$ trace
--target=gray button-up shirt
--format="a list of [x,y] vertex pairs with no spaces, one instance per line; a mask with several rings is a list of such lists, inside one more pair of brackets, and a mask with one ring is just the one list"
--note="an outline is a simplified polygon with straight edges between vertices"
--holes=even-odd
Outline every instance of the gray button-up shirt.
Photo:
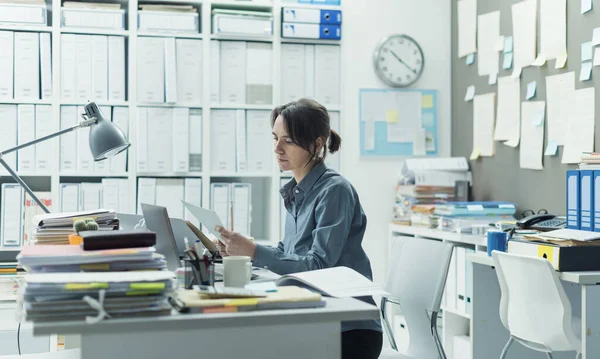
[[[257,244],[254,265],[258,267],[265,267],[274,272],[281,275],[298,272],[341,266],[352,268],[366,277],[372,279],[371,263],[361,245],[367,224],[367,220],[355,189],[346,179],[333,170],[327,168],[324,162],[316,165],[299,184],[293,179],[281,188],[280,192],[287,210],[284,239],[275,247]],[[381,331],[380,321],[371,321],[347,322],[342,324],[342,331],[357,329],[369,329]],[[374,305],[372,298],[358,298]]]

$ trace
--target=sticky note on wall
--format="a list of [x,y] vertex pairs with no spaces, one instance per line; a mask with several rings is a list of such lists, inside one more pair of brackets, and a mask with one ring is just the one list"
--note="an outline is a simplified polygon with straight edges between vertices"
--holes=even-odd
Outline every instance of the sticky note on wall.
[[431,95],[423,95],[422,98],[422,108],[426,109],[431,108],[433,108],[433,96]]
[[386,122],[389,123],[398,123],[398,110],[392,110],[390,109],[386,111]]

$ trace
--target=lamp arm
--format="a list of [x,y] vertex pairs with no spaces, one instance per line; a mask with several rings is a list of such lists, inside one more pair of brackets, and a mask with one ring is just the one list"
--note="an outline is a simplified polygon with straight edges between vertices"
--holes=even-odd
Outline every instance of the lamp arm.
[[26,143],[21,144],[17,146],[4,151],[0,151],[0,158],[5,155],[44,141],[52,138],[57,137],[77,129],[79,128],[88,127],[98,122],[95,116],[94,118],[85,120],[72,127],[64,129],[52,134],[36,139]]
[[40,207],[46,213],[50,213],[49,209],[44,205],[41,201],[33,192],[22,179],[18,176],[16,172],[13,171],[7,163],[3,160],[1,156],[0,157],[0,165],[2,165],[9,173],[24,189]]

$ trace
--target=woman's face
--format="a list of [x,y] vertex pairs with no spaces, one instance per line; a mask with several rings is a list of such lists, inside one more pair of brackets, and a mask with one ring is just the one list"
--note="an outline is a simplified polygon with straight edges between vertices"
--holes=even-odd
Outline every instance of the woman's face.
[[276,155],[277,162],[281,170],[286,171],[292,171],[304,168],[309,161],[311,157],[310,153],[301,147],[295,144],[288,136],[288,132],[283,118],[280,114],[276,119],[272,129],[273,135],[274,151]]

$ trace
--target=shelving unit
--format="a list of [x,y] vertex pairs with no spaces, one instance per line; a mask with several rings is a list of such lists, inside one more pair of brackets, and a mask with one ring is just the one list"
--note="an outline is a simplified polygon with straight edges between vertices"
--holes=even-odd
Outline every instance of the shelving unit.
[[[161,178],[202,178],[202,205],[210,207],[210,184],[216,182],[243,182],[252,183],[252,236],[265,244],[276,244],[280,239],[280,179],[292,177],[290,173],[281,173],[273,155],[270,170],[261,173],[245,172],[212,172],[210,162],[211,140],[211,110],[230,109],[257,110],[269,111],[281,103],[281,43],[294,43],[341,46],[341,41],[300,39],[282,39],[281,34],[281,17],[282,7],[289,6],[340,9],[340,6],[318,6],[294,4],[277,0],[270,1],[182,0],[134,0],[114,1],[122,4],[127,11],[126,20],[127,29],[117,30],[90,28],[61,28],[61,0],[47,0],[51,26],[24,26],[0,25],[0,30],[48,32],[52,34],[52,73],[53,95],[52,100],[0,100],[0,104],[43,104],[52,106],[53,125],[56,132],[60,127],[61,106],[86,105],[80,101],[67,101],[61,99],[61,64],[61,34],[82,34],[116,36],[125,36],[126,58],[126,101],[96,101],[99,105],[122,107],[127,107],[129,115],[129,138],[132,143],[127,160],[128,171],[124,173],[64,172],[60,170],[60,139],[52,140],[53,152],[56,156],[51,172],[46,174],[35,173],[24,174],[26,183],[43,181],[44,188],[48,181],[55,210],[60,208],[60,183],[96,182],[104,178],[127,178],[129,192],[127,209],[134,214],[137,207],[137,180],[144,177]],[[137,112],[141,107],[184,107],[202,110],[202,171],[185,173],[173,172],[162,173],[148,172],[137,172],[137,150],[136,146]],[[137,65],[138,41],[139,37],[168,37],[203,40],[202,47],[202,96],[196,103],[150,103],[138,102],[138,80]],[[262,42],[272,43],[273,100],[271,105],[211,103],[211,40]],[[157,32],[138,29],[137,11],[139,4],[183,4],[198,7],[201,27],[200,33],[178,32]],[[235,36],[213,35],[211,13],[213,8],[271,12],[273,16],[273,37],[264,39],[249,36]],[[342,112],[343,103],[326,107],[333,112]],[[0,173],[0,182],[13,182],[7,174]],[[344,126],[342,122],[340,131],[343,137]],[[47,190],[38,186],[34,190]]]

